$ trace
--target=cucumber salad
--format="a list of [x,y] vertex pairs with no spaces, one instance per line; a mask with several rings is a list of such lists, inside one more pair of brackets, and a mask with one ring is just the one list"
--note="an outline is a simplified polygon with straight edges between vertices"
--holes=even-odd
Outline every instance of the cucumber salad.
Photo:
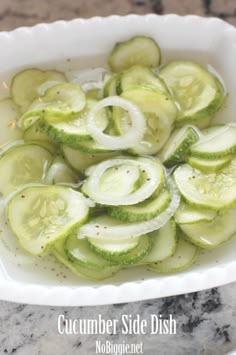
[[[85,71],[72,80],[63,72],[30,68],[17,73],[11,80],[9,97],[0,100],[0,111],[2,118],[0,137],[0,193],[6,225],[25,254],[33,258],[50,255],[81,277],[98,281],[110,277],[122,269],[141,265],[159,273],[169,273],[181,271],[194,263],[200,250],[206,248],[214,248],[231,238],[236,232],[236,123],[212,124],[213,115],[222,108],[227,96],[224,84],[214,73],[198,63],[182,60],[161,63],[161,51],[158,44],[150,37],[137,36],[114,45],[106,67]],[[0,239],[8,254],[15,253],[6,237]]]

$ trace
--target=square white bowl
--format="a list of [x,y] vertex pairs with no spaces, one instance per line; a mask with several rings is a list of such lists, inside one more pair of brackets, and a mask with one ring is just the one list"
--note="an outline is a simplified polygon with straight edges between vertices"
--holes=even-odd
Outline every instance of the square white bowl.
[[[236,97],[236,77],[235,73],[236,53],[236,29],[228,24],[218,19],[193,16],[182,17],[174,15],[159,16],[155,15],[138,16],[131,15],[126,17],[113,16],[106,18],[94,18],[86,20],[79,19],[68,22],[61,21],[51,24],[41,24],[31,28],[20,28],[14,31],[0,33],[1,63],[0,71],[1,79],[4,84],[0,88],[0,95],[8,95],[5,83],[9,83],[10,79],[14,73],[24,68],[35,67],[65,70],[74,69],[78,64],[83,66],[102,65],[114,43],[136,35],[143,35],[152,36],[161,46],[163,57],[163,64],[172,59],[193,60],[203,64],[213,66],[224,80],[229,96],[225,106],[216,116],[214,120],[220,122],[235,121],[234,104]],[[202,253],[193,267],[181,273],[169,275],[160,275],[142,268],[134,268],[123,270],[112,278],[100,283],[87,281],[74,276],[67,270],[53,262],[43,263],[26,267],[19,267],[2,256],[0,274],[0,298],[5,300],[35,304],[73,306],[109,304],[134,301],[180,294],[217,286],[236,281],[236,238],[216,249]]]

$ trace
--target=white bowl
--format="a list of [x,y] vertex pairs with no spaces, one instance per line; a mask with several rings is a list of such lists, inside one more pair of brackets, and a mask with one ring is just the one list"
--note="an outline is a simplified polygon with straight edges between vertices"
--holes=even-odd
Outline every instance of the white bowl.
[[[8,83],[13,73],[23,68],[35,67],[52,68],[67,70],[81,64],[85,66],[102,64],[115,42],[140,34],[151,36],[157,40],[162,50],[163,56],[163,62],[173,59],[195,60],[205,65],[211,65],[220,73],[226,85],[229,95],[225,108],[217,114],[216,121],[235,121],[234,103],[236,96],[236,77],[235,73],[236,53],[236,29],[219,19],[193,16],[182,17],[174,15],[161,16],[151,15],[141,16],[131,15],[124,17],[113,16],[106,18],[94,18],[86,20],[79,19],[68,22],[61,21],[51,24],[43,24],[30,28],[20,28],[10,33],[0,32],[1,62],[0,73],[2,80]],[[215,250],[204,252],[199,258],[196,264],[188,270],[178,274],[161,276],[144,268],[132,268],[128,270],[124,270],[112,278],[100,283],[91,282],[77,278],[66,270],[56,265],[40,263],[36,266],[24,267],[17,267],[2,256],[0,275],[0,298],[5,300],[35,304],[73,306],[109,304],[134,301],[167,296],[196,291],[225,284],[236,280],[236,239],[233,239]],[[0,91],[1,95],[7,94],[4,84]],[[56,267],[56,271],[51,270]]]

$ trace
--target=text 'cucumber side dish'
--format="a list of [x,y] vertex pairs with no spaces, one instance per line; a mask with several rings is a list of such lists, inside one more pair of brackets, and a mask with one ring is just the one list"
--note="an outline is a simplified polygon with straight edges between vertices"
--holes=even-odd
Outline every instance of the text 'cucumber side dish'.
[[[213,115],[224,105],[226,95],[225,86],[218,77],[202,65],[191,61],[173,61],[161,64],[161,50],[153,38],[137,36],[116,44],[109,55],[107,67],[81,71],[82,74],[70,81],[63,72],[33,68],[26,69],[16,74],[11,81],[9,97],[0,101],[1,126],[0,139],[0,193],[7,225],[25,254],[43,258],[46,253],[50,253],[77,275],[94,280],[100,280],[110,277],[122,269],[135,266],[147,267],[159,273],[169,273],[181,271],[194,263],[201,248],[213,248],[230,239],[236,232],[236,125],[232,123],[217,125],[212,124]],[[17,261],[17,254],[12,249],[6,237],[2,242],[8,254],[12,252]]]

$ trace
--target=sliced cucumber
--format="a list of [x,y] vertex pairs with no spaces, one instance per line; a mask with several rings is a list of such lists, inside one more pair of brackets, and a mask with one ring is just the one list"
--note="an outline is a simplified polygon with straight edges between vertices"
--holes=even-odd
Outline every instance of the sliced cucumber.
[[165,81],[172,93],[180,108],[177,121],[192,120],[197,120],[215,113],[223,102],[224,93],[221,82],[211,73],[199,64],[189,61],[173,61],[164,66],[159,74]]
[[86,200],[82,194],[73,190],[69,187],[55,186],[44,186],[30,186],[23,189],[12,197],[7,204],[6,211],[7,222],[18,239],[21,245],[25,250],[34,255],[40,255],[44,254],[50,244],[67,235],[76,227],[83,223],[87,219],[89,208]]
[[208,115],[196,120],[194,119],[188,119],[181,121],[176,121],[176,127],[179,128],[180,128],[186,125],[192,125],[200,129],[204,129],[209,127],[213,118],[213,116],[212,115]]
[[205,159],[193,157],[188,157],[187,159],[187,163],[193,167],[207,173],[216,172],[220,170],[227,165],[228,165],[231,160],[231,157],[226,157],[219,159]]
[[0,100],[0,111],[1,121],[0,142],[0,146],[2,146],[21,139],[22,137],[22,133],[20,129],[18,128],[17,124],[17,120],[18,120],[20,115],[17,107],[10,98]]
[[[53,86],[48,89],[43,97],[40,97],[33,102],[30,106],[27,112],[22,116],[21,120],[23,126],[29,126],[24,122],[32,119],[31,124],[35,123],[35,121],[38,117],[42,118],[46,118],[50,119],[50,122],[58,122],[71,119],[76,118],[81,111],[85,108],[86,102],[86,98],[85,94],[79,85],[71,82],[69,83],[60,83]],[[35,116],[35,120],[31,118]]]
[[76,235],[72,234],[66,239],[65,246],[65,250],[69,258],[79,264],[83,266],[88,267],[94,269],[101,270],[110,266],[112,266],[112,263],[104,259],[91,249],[89,242],[85,239],[78,239]]
[[42,84],[50,82],[54,84],[60,82],[65,82],[66,79],[63,73],[54,70],[42,71],[43,70],[32,68],[34,69],[27,69],[20,72],[16,74],[12,80],[10,91],[12,97],[14,101],[21,109],[23,113],[28,109],[30,105],[38,96],[42,96],[39,90]]
[[104,160],[113,158],[115,156],[120,152],[116,153],[96,154],[86,153],[77,149],[74,149],[64,144],[61,147],[64,156],[66,161],[68,162],[71,167],[80,172],[83,172],[90,166]]
[[40,143],[41,142],[48,142],[56,147],[58,147],[57,146],[53,139],[51,139],[47,133],[45,133],[41,127],[41,125],[38,120],[36,123],[32,125],[24,131],[23,136],[24,140],[27,141],[39,141],[39,145]]
[[103,93],[104,97],[113,96],[117,95],[117,86],[119,78],[119,75],[117,74],[113,76],[106,82],[106,83],[104,87],[104,91]]
[[140,171],[138,167],[131,164],[123,164],[123,165],[112,167],[105,171],[100,181],[100,185],[101,191],[105,192],[109,192],[113,195],[128,195],[137,189],[140,185],[142,177]]
[[159,78],[152,70],[147,67],[140,65],[136,65],[120,74],[117,79],[117,93],[120,94],[125,91],[128,90],[133,87],[146,85],[150,85],[158,89],[162,92],[166,94],[170,94],[167,87],[163,80],[164,79]]
[[52,158],[51,153],[41,146],[34,144],[19,144],[10,149],[3,153],[0,157],[0,171],[5,172],[0,175],[0,195],[5,196],[12,192],[16,189],[22,185],[30,183],[43,183],[45,178],[45,173],[50,162]]
[[222,168],[219,172],[207,174],[193,168],[187,164],[182,165],[177,168],[174,173],[174,178],[178,188],[185,200],[191,205],[208,208],[215,210],[221,210],[230,207],[236,203],[236,159],[233,159],[226,167]]
[[178,272],[184,270],[194,263],[196,259],[198,250],[198,248],[194,245],[183,239],[182,233],[178,232],[179,236],[179,240],[178,240],[176,249],[173,255],[157,263],[155,263],[149,264],[149,268],[154,271],[156,271],[160,273],[171,273]]
[[236,211],[236,207],[223,211],[218,214],[212,221],[208,222],[199,222],[191,224],[180,224],[180,227],[191,242],[203,248],[213,248],[230,239],[234,235],[236,234],[236,225],[235,221]]
[[206,159],[219,159],[227,156],[230,154],[236,153],[236,127],[232,126],[223,126],[211,127],[210,133],[203,135],[200,141],[196,143],[191,147],[190,154],[195,157]]
[[108,61],[112,71],[119,72],[129,68],[133,65],[137,64],[146,66],[151,67],[157,67],[160,65],[161,57],[161,52],[159,47],[157,43],[152,38],[143,36],[135,36],[128,40],[121,42],[116,43],[109,57]]
[[[124,255],[119,255],[107,253],[102,253],[103,258],[104,258],[115,264],[122,265],[130,265],[138,263],[151,251],[152,245],[152,240],[150,236],[146,235],[143,235],[139,237],[139,242],[137,246],[128,253]],[[123,244],[123,241],[119,242]],[[101,250],[97,250],[98,253]]]
[[92,140],[87,140],[89,141],[78,141],[76,145],[77,149],[83,152],[87,153],[91,153],[91,154],[95,153],[101,154],[114,152],[112,150],[106,147],[99,145],[96,141]]
[[213,220],[216,216],[217,212],[207,209],[201,209],[191,206],[187,204],[182,201],[174,216],[176,223],[181,224],[188,224],[205,221],[209,221]]
[[[87,129],[87,117],[90,110],[98,101],[92,100],[87,100],[87,104],[85,108],[79,115],[76,119],[68,120],[64,121],[56,122],[50,116],[46,116],[42,123],[43,130],[54,140],[58,142],[67,144],[74,148],[78,148],[78,142],[93,139]],[[105,130],[107,128],[109,121],[106,110],[104,109],[99,112],[96,117],[96,124],[101,130]]]
[[158,230],[155,231],[149,234],[151,235],[153,241],[153,245],[151,251],[141,260],[141,264],[146,264],[155,263],[163,260],[173,255],[175,251],[177,243],[176,232],[176,227],[175,223],[173,219],[171,219],[167,224]]
[[148,198],[158,189],[163,186],[163,182],[165,181],[165,176],[162,164],[157,159],[153,159],[149,157],[135,159],[127,156],[128,157],[119,157],[99,163],[87,169],[85,173],[88,177],[84,182],[82,191],[97,203],[109,206],[132,205],[143,201]]
[[116,265],[117,266],[113,266],[100,270],[91,269],[83,266],[69,259],[65,251],[64,247],[65,241],[64,239],[60,239],[54,243],[52,249],[54,256],[74,273],[79,276],[84,278],[87,279],[98,281],[100,281],[113,276],[115,274],[120,270],[120,266]]
[[118,240],[112,240],[112,241],[93,238],[88,238],[88,241],[93,249],[99,254],[102,256],[105,255],[112,256],[118,256],[127,254],[134,250],[138,245],[140,241],[140,237],[136,237],[138,238],[133,238],[125,240],[120,241]]
[[168,167],[175,165],[179,162],[183,161],[184,158],[188,153],[191,145],[197,141],[198,141],[199,137],[198,133],[197,132],[193,127],[186,126],[176,131],[174,131],[174,132],[170,137],[166,143],[158,156],[162,162],[162,163]]
[[153,218],[165,210],[169,204],[171,200],[171,196],[169,191],[165,188],[160,194],[155,194],[146,200],[135,205],[125,206],[115,206],[107,210],[108,214],[115,218],[125,221],[130,222],[139,222],[147,220]]
[[52,160],[48,168],[46,179],[46,181],[50,184],[63,184],[63,183],[67,184],[71,184],[78,183],[78,177],[76,173],[67,165],[65,161],[60,155],[56,155]]
[[[143,140],[137,145],[129,150],[136,154],[155,154],[163,147],[170,135],[173,123],[177,113],[176,108],[171,98],[156,89],[152,87],[143,87],[134,87],[122,93],[122,97],[136,104],[145,115],[147,126]],[[131,123],[129,116],[125,111],[119,108],[113,108],[113,117],[115,126],[119,134],[123,134],[128,131]]]

